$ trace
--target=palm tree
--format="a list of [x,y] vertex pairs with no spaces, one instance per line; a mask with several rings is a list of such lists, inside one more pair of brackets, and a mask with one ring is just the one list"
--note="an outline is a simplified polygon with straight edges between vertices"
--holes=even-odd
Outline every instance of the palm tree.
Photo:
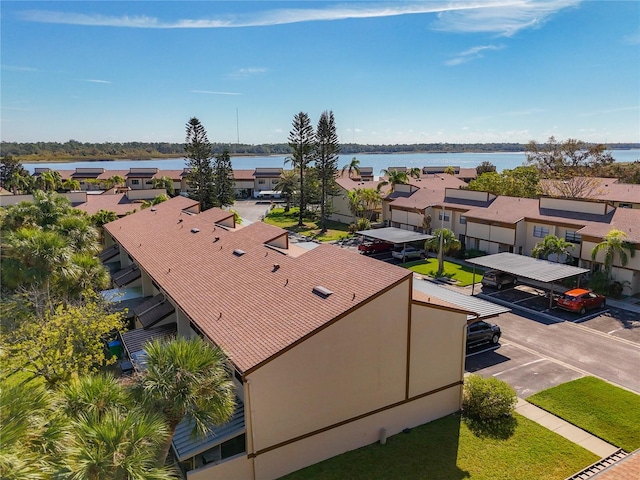
[[384,169],[380,171],[382,175],[386,177],[386,180],[380,182],[377,188],[387,185],[391,185],[390,193],[395,190],[395,186],[399,184],[408,184],[408,176],[406,172],[393,169]]
[[159,465],[163,465],[169,452],[172,438],[179,423],[187,416],[194,422],[194,433],[203,434],[209,430],[211,425],[226,423],[233,413],[235,405],[234,387],[227,364],[227,358],[223,351],[198,337],[189,339],[181,337],[167,342],[155,341],[146,344],[147,359],[146,368],[138,377],[138,394],[143,402],[153,411],[158,411],[163,417],[168,430],[168,435],[158,458]]
[[36,228],[28,228],[24,227],[6,235],[3,242],[2,259],[3,280],[10,289],[22,285],[33,285],[42,287],[47,298],[50,299],[52,281],[61,276],[73,276],[74,268],[70,261],[73,251],[67,239],[55,231],[43,231]]
[[303,220],[304,213],[306,209],[305,196],[305,171],[311,160],[311,156],[314,146],[314,131],[307,113],[300,112],[294,116],[291,130],[288,138],[289,144],[293,151],[291,156],[285,159],[285,164],[290,162],[299,173],[300,185],[300,206],[298,226],[302,227],[304,225]]
[[409,170],[408,175],[408,176],[416,179],[419,179],[421,175],[421,169],[418,167],[413,167]]
[[111,189],[115,186],[124,186],[126,179],[119,175],[113,175],[105,181],[105,185],[107,189]]
[[351,178],[352,176],[352,172],[354,172],[358,175],[360,175],[360,165],[359,167],[360,161],[355,157],[353,157],[350,163],[343,166],[341,170],[341,176],[344,176],[345,171],[349,172],[348,173],[348,177]]
[[40,189],[44,191],[55,191],[61,188],[62,184],[62,179],[60,173],[56,171],[47,171],[40,174],[36,177],[35,184],[36,188]]
[[77,191],[81,190],[81,186],[78,180],[73,179],[69,178],[70,179],[65,179],[62,183],[62,189],[66,191]]
[[555,255],[556,263],[559,262],[562,255],[571,256],[571,250],[575,249],[572,243],[553,235],[547,235],[544,239],[536,244],[531,251],[531,256],[534,258],[541,258],[548,259],[551,255]]
[[173,196],[175,192],[173,181],[170,177],[163,176],[159,178],[154,178],[152,181],[153,185],[153,189],[164,188],[169,196]]
[[86,215],[74,215],[61,218],[57,226],[56,230],[63,234],[69,240],[72,247],[76,252],[96,253],[100,250],[99,239],[99,232],[91,223],[90,217]]
[[[613,229],[604,237],[603,241],[598,244],[592,249],[591,258],[595,262],[597,257],[600,252],[604,252],[604,257],[603,262],[605,270],[607,274],[607,279],[610,278],[611,271],[616,255],[620,260],[620,265],[624,267],[628,262],[628,257],[635,257],[635,248],[633,244],[625,240],[627,237],[626,233],[617,229]],[[627,250],[629,254],[627,256]]]
[[72,275],[57,279],[56,284],[56,291],[64,298],[68,300],[80,298],[84,292],[88,289],[95,291],[100,291],[109,287],[111,279],[109,273],[98,257],[92,254],[84,253],[77,253],[72,256],[70,261],[73,265],[72,271]]
[[293,170],[286,170],[281,173],[277,183],[274,188],[275,191],[279,191],[284,197],[286,201],[285,208],[284,212],[289,212],[291,199],[293,196],[298,186],[299,180],[297,173]]
[[363,188],[361,191],[361,200],[363,204],[365,212],[369,213],[368,214],[368,220],[372,221],[374,216],[379,210],[381,206],[382,198],[379,190],[372,188]]
[[362,189],[358,188],[347,191],[347,195],[346,197],[349,203],[349,208],[353,216],[353,222],[355,225],[356,220],[359,215],[364,209],[362,195]]
[[168,430],[162,418],[155,412],[143,410],[135,405],[125,387],[109,374],[100,376],[87,376],[72,380],[61,389],[61,409],[71,420],[69,432],[65,442],[62,454],[65,464],[65,478],[95,480],[117,480],[152,479],[161,480],[175,478],[170,469],[157,465],[157,458],[168,437]]
[[437,251],[438,265],[437,276],[441,276],[444,271],[444,255],[461,248],[461,243],[455,237],[455,233],[448,229],[444,228],[434,230],[433,234],[433,238],[428,239],[425,243],[425,249],[433,251]]

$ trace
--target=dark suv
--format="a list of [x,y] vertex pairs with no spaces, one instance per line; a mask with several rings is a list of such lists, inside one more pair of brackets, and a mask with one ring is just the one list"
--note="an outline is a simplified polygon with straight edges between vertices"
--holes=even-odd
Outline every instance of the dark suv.
[[478,345],[484,343],[490,343],[494,345],[498,343],[501,335],[500,326],[483,321],[479,321],[472,324],[467,327],[467,347]]
[[507,273],[495,270],[489,270],[483,274],[483,277],[481,282],[483,286],[487,286],[496,288],[499,290],[501,290],[503,286],[516,285],[516,277]]

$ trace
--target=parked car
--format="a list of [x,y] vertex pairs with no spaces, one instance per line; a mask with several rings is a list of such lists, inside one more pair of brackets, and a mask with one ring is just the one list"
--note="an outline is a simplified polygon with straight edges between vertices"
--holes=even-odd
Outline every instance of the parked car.
[[424,249],[409,245],[397,244],[393,246],[392,257],[398,259],[402,260],[403,264],[407,259],[415,259],[426,258],[426,253]]
[[600,308],[606,306],[606,297],[589,290],[583,289],[574,289],[566,292],[559,297],[557,301],[557,306],[562,309],[574,312],[578,312],[583,315],[590,309]]
[[467,327],[467,347],[475,346],[484,343],[490,343],[494,345],[498,343],[501,335],[501,328],[497,325],[482,321],[479,321],[472,324]]
[[385,252],[390,250],[393,248],[393,244],[387,242],[381,241],[366,241],[358,245],[358,249],[361,253],[366,255],[371,254]]
[[502,290],[503,286],[514,285],[517,283],[516,277],[510,274],[503,272],[495,270],[489,270],[484,273],[483,277],[481,282],[483,286],[487,286],[495,288]]

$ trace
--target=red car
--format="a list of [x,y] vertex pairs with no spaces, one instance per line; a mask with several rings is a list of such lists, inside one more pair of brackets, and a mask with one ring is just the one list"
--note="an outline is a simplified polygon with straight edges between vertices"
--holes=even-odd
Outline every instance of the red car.
[[606,297],[586,289],[574,289],[566,292],[560,296],[557,302],[557,307],[574,312],[578,312],[581,314],[585,314],[587,310],[603,307],[606,305]]
[[391,250],[393,246],[393,244],[382,241],[367,241],[358,245],[358,249],[361,253],[365,254],[369,254],[385,252]]

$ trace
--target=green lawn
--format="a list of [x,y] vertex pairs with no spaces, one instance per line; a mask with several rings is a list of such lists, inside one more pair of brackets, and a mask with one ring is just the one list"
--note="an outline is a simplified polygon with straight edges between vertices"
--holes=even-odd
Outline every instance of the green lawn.
[[640,447],[640,395],[625,390],[593,377],[584,377],[537,393],[526,400],[628,452],[632,452]]
[[[473,268],[446,261],[444,263],[444,276],[456,281],[458,286],[467,286],[473,284]],[[436,258],[427,258],[429,259],[409,262],[400,265],[424,276],[435,277],[438,269],[438,263]],[[483,271],[476,269],[475,281],[478,283],[482,280]]]
[[375,479],[460,480],[464,479],[481,480],[556,480],[566,478],[598,460],[596,455],[516,413],[517,424],[514,434],[506,440],[478,437],[471,432],[457,413],[413,429],[407,434],[401,433],[389,438],[386,445],[375,444],[337,456],[284,477],[288,480]]
[[304,235],[323,242],[338,240],[350,236],[348,229],[348,225],[339,222],[329,221],[327,223],[328,231],[324,234],[320,235],[320,224],[315,217],[308,216],[303,219],[304,226],[299,228],[298,223],[299,208],[291,208],[289,212],[285,213],[283,208],[274,208],[264,219],[265,223],[277,226],[286,230]]

